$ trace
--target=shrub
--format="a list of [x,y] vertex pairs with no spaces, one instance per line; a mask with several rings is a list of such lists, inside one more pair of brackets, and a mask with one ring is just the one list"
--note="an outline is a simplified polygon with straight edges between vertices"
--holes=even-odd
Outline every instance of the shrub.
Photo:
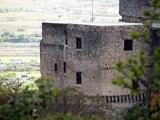
[[53,81],[45,78],[41,78],[35,82],[36,86],[34,90],[28,86],[26,86],[23,90],[17,91],[10,93],[8,97],[6,102],[0,106],[0,119],[3,120],[31,120],[35,119],[42,120],[105,120],[107,116],[106,116],[105,112],[106,108],[107,105],[106,105],[101,102],[99,97],[90,97],[77,90],[73,88],[66,88],[58,91],[55,87]]

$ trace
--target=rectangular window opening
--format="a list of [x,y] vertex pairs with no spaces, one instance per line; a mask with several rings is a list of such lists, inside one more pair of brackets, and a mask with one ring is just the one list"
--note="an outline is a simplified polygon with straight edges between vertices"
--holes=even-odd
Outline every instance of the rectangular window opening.
[[129,39],[125,39],[124,42],[124,49],[125,51],[129,50],[133,50],[133,40]]
[[80,85],[82,82],[82,81],[81,78],[82,80],[81,74],[83,73],[79,72],[76,72],[76,84]]
[[56,71],[58,71],[58,66],[56,62],[54,65],[55,72]]
[[82,42],[80,37],[76,37],[76,47],[77,49],[81,49],[82,47]]
[[65,45],[68,45],[67,33],[66,29],[64,32],[65,36]]
[[64,73],[66,73],[66,62],[64,62]]

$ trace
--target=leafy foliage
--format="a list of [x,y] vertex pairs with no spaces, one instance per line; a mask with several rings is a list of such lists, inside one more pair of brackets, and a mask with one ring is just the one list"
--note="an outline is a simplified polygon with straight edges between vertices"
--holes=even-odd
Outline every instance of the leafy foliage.
[[[45,78],[41,78],[35,82],[36,84],[35,88],[34,89],[27,86],[23,89],[19,91],[11,92],[10,93],[6,98],[7,100],[1,104],[0,109],[0,119],[5,120],[31,120],[35,119],[42,120],[102,120],[106,119],[107,115],[106,117],[105,110],[109,107],[101,102],[100,101],[99,97],[90,97],[77,90],[73,88],[66,88],[61,90],[57,90],[54,85],[54,82],[50,80]],[[1,99],[2,98],[0,94],[0,101]],[[4,97],[4,92],[3,95]]]
[[124,62],[122,61],[118,61],[116,65],[116,70],[120,72],[121,74],[122,75],[113,80],[113,84],[121,85],[122,86],[128,88],[132,90],[132,92],[138,92],[140,91],[138,81],[139,81],[145,86],[148,84],[144,82],[146,81],[141,81],[146,77],[144,76],[145,72],[145,66],[146,60],[144,59],[146,59],[144,51],[142,51],[139,55],[139,56],[134,58],[130,58],[130,59]]
[[53,86],[52,84],[47,84],[47,79],[42,78],[44,79],[40,79],[37,81],[37,85],[38,89],[32,90],[31,90],[27,87],[23,90],[15,93],[9,96],[8,103],[4,104],[5,105],[0,106],[0,119],[7,120],[22,120],[20,119],[32,120],[34,117],[35,111],[46,107],[53,99],[56,94],[56,90]]
[[[142,18],[143,24],[143,29],[139,32],[134,32],[130,33],[130,35],[134,40],[138,40],[143,46],[142,45],[142,50],[139,55],[126,61],[121,61],[117,62],[116,68],[120,75],[117,79],[113,80],[113,83],[116,84],[129,88],[132,92],[137,93],[142,92],[146,92],[148,96],[144,104],[145,105],[139,106],[139,105],[132,108],[124,118],[126,120],[159,120],[160,118],[160,109],[159,105],[160,101],[159,95],[160,87],[160,50],[159,46],[160,46],[159,42],[160,38],[160,30],[156,25],[160,23],[160,0],[149,0],[150,5],[149,9],[144,10],[143,19]],[[132,83],[133,84],[128,84],[128,83]],[[144,88],[146,89],[141,89]]]
[[157,92],[153,94],[152,97],[151,101],[150,102],[150,108],[151,118],[154,120],[158,120],[160,117],[160,111],[159,113],[160,105],[160,92]]
[[147,106],[141,106],[137,105],[135,106],[131,109],[129,110],[127,114],[124,118],[124,120],[151,120],[147,117],[149,116],[145,113],[147,113],[146,108],[147,110]]

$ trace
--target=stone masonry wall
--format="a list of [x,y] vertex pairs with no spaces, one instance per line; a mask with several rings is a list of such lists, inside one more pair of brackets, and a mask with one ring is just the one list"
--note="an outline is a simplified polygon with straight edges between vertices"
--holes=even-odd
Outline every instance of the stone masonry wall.
[[103,38],[102,39],[103,43],[101,48],[102,50],[100,58],[101,70],[102,84],[102,94],[105,95],[118,95],[122,93],[126,94],[129,92],[128,90],[117,86],[112,84],[112,80],[119,74],[114,70],[115,65],[118,60],[126,60],[131,57],[134,57],[139,51],[141,47],[140,43],[138,41],[134,41],[133,44],[133,50],[131,51],[124,51],[124,40],[126,39],[130,39],[129,34],[132,31],[137,31],[141,28],[138,26],[114,26],[110,28],[109,28],[102,33]]
[[138,23],[136,22],[141,22],[141,17],[142,19],[144,9],[149,8],[148,0],[120,0],[119,9],[119,13],[122,17],[122,20],[120,21],[129,22],[134,22]]
[[[135,56],[141,48],[139,43],[136,41],[133,42],[133,51],[124,51],[124,40],[129,38],[128,32],[140,30],[141,26],[126,25],[116,26],[96,26],[86,25],[64,24],[55,24],[43,23],[43,35],[41,43],[41,71],[42,75],[50,77],[56,81],[56,86],[61,88],[62,87],[71,86],[76,87],[81,90],[85,93],[91,95],[118,95],[130,92],[127,90],[112,84],[112,80],[116,77],[117,73],[114,69],[116,61],[121,59],[124,60]],[[76,82],[76,72],[82,72],[82,84],[77,86]],[[82,49],[76,49],[76,37],[80,37],[82,41]],[[64,73],[63,68],[63,64],[65,60],[66,64],[66,73]],[[56,62],[58,65],[58,71],[54,71],[54,65]],[[66,38],[68,42],[68,45],[64,45]]]
[[[65,40],[65,35],[64,31],[66,27],[65,25],[57,24],[42,24],[42,35],[43,37],[40,46],[40,68],[42,76],[46,76],[52,78],[50,79],[54,79],[57,87],[62,87],[63,85],[63,63],[64,59],[63,55],[64,45],[63,41]],[[54,69],[54,65],[57,64],[58,66],[58,71],[55,71]]]

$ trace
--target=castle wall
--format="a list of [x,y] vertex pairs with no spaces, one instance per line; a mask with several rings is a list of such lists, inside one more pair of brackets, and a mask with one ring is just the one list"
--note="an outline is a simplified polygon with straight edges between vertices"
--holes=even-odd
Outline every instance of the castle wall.
[[119,3],[120,3],[119,6],[119,14],[122,16],[122,20],[120,21],[127,22],[137,22],[135,23],[139,22],[137,23],[141,22],[141,17],[142,19],[144,9],[149,8],[148,0],[120,0]]
[[[68,25],[67,29],[68,35],[68,56],[67,61],[68,65],[67,67],[68,69],[67,73],[69,78],[68,79],[69,82],[68,83],[69,86],[72,85],[77,87],[83,91],[88,94],[94,95],[97,94],[101,94],[102,91],[101,86],[101,75],[100,70],[99,61],[101,46],[101,32],[97,29],[99,28],[100,30],[100,27],[89,26],[77,25]],[[80,85],[76,85],[76,74],[74,74],[78,71],[78,72],[82,72],[82,84]],[[76,37],[80,37],[82,41],[82,49],[76,49]]]
[[[76,87],[84,92],[84,93],[92,95],[117,95],[126,93],[130,92],[127,90],[112,84],[112,80],[116,77],[117,73],[114,69],[116,61],[121,59],[124,60],[129,58],[137,54],[140,49],[140,44],[136,41],[133,42],[133,51],[124,51],[124,40],[129,38],[128,32],[140,30],[140,26],[125,25],[117,26],[92,26],[88,25],[62,24],[51,24],[45,23],[47,24],[43,24],[43,37],[41,43],[41,72],[42,74],[54,79],[57,87],[62,87],[71,86]],[[76,82],[76,72],[82,72],[82,84],[77,86]],[[82,42],[82,49],[76,49],[76,37],[81,38]],[[58,71],[54,72],[54,64],[58,62]],[[64,73],[63,68],[63,64],[65,60],[66,64],[66,73]],[[63,44],[67,38],[68,45]],[[67,35],[65,34],[67,31]]]
[[[63,73],[63,66],[64,52],[63,54],[64,48],[64,43],[65,37],[66,37],[64,32],[66,27],[65,25],[55,24],[42,24],[42,35],[43,37],[40,46],[40,69],[42,76],[46,76],[50,78],[55,80],[55,83],[57,87],[62,87],[64,83],[63,78],[64,80]],[[56,63],[58,67],[58,71],[55,71],[55,65]]]
[[116,70],[115,69],[115,65],[118,60],[126,60],[132,57],[136,56],[139,51],[141,47],[141,45],[138,41],[134,41],[133,44],[133,50],[131,51],[124,51],[124,40],[126,39],[130,39],[129,33],[133,31],[138,31],[140,28],[140,26],[121,26],[115,27],[117,26],[111,26],[113,27],[109,28],[102,33],[102,46],[101,48],[102,50],[100,58],[101,70],[102,86],[102,94],[105,95],[118,95],[122,93],[125,94],[129,93],[129,90],[123,88],[113,84],[112,82],[118,74]]

